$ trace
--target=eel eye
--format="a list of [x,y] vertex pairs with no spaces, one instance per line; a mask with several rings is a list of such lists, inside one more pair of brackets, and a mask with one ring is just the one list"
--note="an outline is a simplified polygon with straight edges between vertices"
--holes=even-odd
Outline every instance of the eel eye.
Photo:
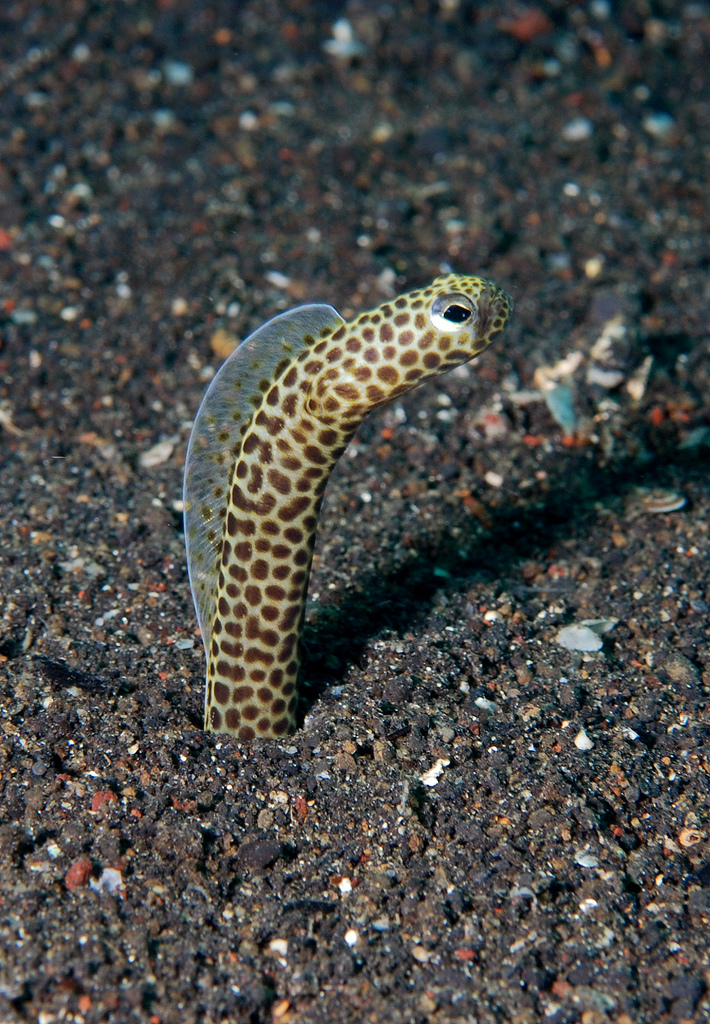
[[465,326],[469,326],[476,318],[476,308],[472,301],[462,294],[447,294],[436,298],[431,309],[431,319],[434,326],[439,329],[446,330],[458,330]]

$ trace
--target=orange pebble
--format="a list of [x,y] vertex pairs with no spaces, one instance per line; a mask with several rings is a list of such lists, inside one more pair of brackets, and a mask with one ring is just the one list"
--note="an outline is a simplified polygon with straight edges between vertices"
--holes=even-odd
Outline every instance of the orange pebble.
[[71,890],[87,884],[90,876],[92,867],[91,862],[88,858],[84,857],[79,859],[71,865],[65,876],[65,887],[69,890]]
[[501,19],[498,23],[499,28],[522,43],[528,43],[537,37],[548,33],[554,29],[553,23],[540,8],[530,8],[515,19]]
[[91,810],[94,812],[98,811],[103,804],[113,802],[117,802],[117,796],[111,791],[97,791],[92,798]]

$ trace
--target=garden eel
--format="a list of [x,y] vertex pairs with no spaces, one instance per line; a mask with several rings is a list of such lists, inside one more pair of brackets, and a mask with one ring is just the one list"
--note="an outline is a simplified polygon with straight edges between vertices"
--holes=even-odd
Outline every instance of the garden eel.
[[513,306],[506,292],[481,277],[446,274],[426,287],[390,300],[347,323],[330,305],[305,305],[274,317],[236,348],[213,379],[196,416],[188,445],[184,484],[185,535],[190,583],[207,659],[205,729],[249,741],[259,737],[283,737],[295,729],[300,638],[319,511],[329,474],[365,415],[427,380],[477,356],[504,327]]

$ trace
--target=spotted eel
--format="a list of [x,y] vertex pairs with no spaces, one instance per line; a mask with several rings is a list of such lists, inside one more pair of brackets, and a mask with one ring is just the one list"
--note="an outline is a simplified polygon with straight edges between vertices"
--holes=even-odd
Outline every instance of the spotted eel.
[[283,737],[295,729],[300,638],[319,511],[330,472],[365,415],[429,379],[467,361],[481,352],[506,325],[513,303],[502,289],[481,277],[446,274],[427,287],[409,292],[347,322],[330,305],[306,305],[274,317],[236,348],[213,379],[196,416],[188,445],[184,484],[185,535],[190,583],[207,659],[205,711],[205,729],[249,741],[259,737]]

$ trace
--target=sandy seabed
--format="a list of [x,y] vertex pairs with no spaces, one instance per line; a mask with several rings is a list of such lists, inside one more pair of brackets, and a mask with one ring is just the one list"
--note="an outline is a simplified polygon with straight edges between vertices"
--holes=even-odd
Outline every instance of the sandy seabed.
[[[334,3],[299,0],[115,2],[8,0],[0,14],[0,1014],[2,1024],[385,1022],[464,1024],[652,1024],[708,1020],[710,885],[708,818],[710,319],[710,7],[705,3],[474,3],[464,0]],[[302,302],[330,301],[346,316],[434,278],[445,267],[488,275],[512,293],[517,312],[504,337],[472,366],[450,373],[368,420],[334,472],[322,515],[304,648],[301,730],[286,742],[241,745],[202,733],[203,657],[187,580],[179,499],[189,427],[209,379],[233,344],[278,312]],[[599,652],[563,648],[559,630],[585,620],[607,620]]]

